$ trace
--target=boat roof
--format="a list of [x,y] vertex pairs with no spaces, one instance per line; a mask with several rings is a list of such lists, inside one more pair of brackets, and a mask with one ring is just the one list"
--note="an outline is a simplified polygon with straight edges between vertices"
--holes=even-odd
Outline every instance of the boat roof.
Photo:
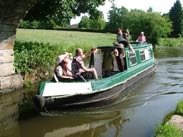
[[[139,48],[151,46],[153,44],[146,43],[134,42],[130,42],[131,45],[132,43],[133,48]],[[100,49],[105,49],[112,50],[117,48],[118,49],[123,49],[119,46],[112,46],[114,45],[106,46],[108,45],[104,45],[102,46],[98,46],[95,48]]]
[[95,48],[100,49],[112,49],[110,50],[115,49],[117,48],[118,49],[123,49],[121,47],[117,46],[99,46]]

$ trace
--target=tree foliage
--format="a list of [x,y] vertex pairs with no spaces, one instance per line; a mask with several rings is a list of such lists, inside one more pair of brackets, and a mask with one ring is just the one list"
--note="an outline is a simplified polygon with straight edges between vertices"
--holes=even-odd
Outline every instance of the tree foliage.
[[79,24],[79,28],[90,29],[100,30],[105,28],[105,21],[103,17],[100,17],[96,19],[91,19],[87,16],[83,16]]
[[124,26],[125,21],[124,21],[126,17],[124,16],[128,16],[128,12],[129,13],[127,9],[124,7],[118,8],[114,5],[112,5],[111,9],[113,9],[109,11],[109,16],[108,18],[109,22],[107,28],[107,30],[109,30],[113,32],[114,32],[118,29],[117,28]]
[[158,13],[150,11],[146,12],[141,10],[134,10],[128,11],[125,7],[119,8],[112,6],[112,8],[109,12],[109,20],[108,29],[111,29],[111,31],[117,30],[118,27],[123,28],[123,30],[129,29],[127,30],[129,30],[133,40],[135,40],[141,31],[144,31],[145,35],[146,33],[147,40],[155,44],[156,43],[158,43],[159,38],[162,37],[166,37],[171,31],[171,24],[168,18],[167,17],[163,17]]
[[90,21],[88,16],[83,16],[81,19],[80,23],[78,25],[79,28],[84,28],[88,29],[90,24]]
[[169,14],[170,19],[172,22],[173,28],[173,32],[172,30],[171,36],[176,37],[178,37],[181,33],[182,35],[182,19],[183,15],[182,6],[180,2],[180,0],[177,0],[174,4],[174,6],[170,9]]
[[97,16],[101,16],[101,12],[95,7],[97,7],[104,4],[105,0],[38,0],[37,4],[31,9],[29,11],[26,15],[24,19],[26,20],[33,21],[31,20],[44,21],[48,21],[52,20],[53,21],[57,24],[62,25],[69,24],[69,23],[71,19],[72,18],[76,16],[80,16],[81,13],[89,13],[90,17],[91,18],[93,19],[99,17]]

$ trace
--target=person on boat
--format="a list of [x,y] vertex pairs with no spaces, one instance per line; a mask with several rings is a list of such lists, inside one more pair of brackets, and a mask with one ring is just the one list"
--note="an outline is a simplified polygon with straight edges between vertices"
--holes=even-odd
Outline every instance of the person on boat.
[[124,69],[124,58],[123,60],[124,56],[123,52],[119,51],[121,50],[115,49],[114,48],[113,55],[113,70],[112,68],[113,72],[117,73],[115,72],[123,71]]
[[76,54],[74,58],[73,59],[71,67],[72,65],[72,71],[73,77],[77,79],[77,78],[81,76],[85,78],[84,79],[88,76],[89,72],[91,75],[91,72],[94,77],[94,79],[98,79],[97,73],[95,69],[96,68],[88,68],[84,66],[84,64],[83,59],[86,58],[92,54],[96,49],[92,49],[92,50],[84,54],[83,55],[83,50],[81,48],[77,48],[79,49],[76,49]]
[[70,59],[67,61],[69,61],[67,65],[69,66],[67,66],[71,71],[71,65],[72,59],[73,57],[71,53],[65,52],[64,53],[64,54],[59,55],[57,58],[57,64],[61,63],[62,61],[63,60],[67,58]]
[[127,37],[129,35],[127,30],[127,33],[123,33],[122,29],[119,28],[118,30],[117,37],[117,41],[112,43],[114,44],[112,45],[117,46],[119,46],[124,49],[124,45],[128,45],[129,49],[133,52],[131,53],[135,53],[135,52],[132,46],[128,40]]
[[102,69],[102,75],[103,77],[107,77],[111,76],[111,72],[113,68],[113,56],[110,50],[106,49],[104,49],[102,50],[103,54]]
[[58,81],[61,81],[63,79],[71,79],[69,80],[73,79],[71,69],[71,59],[68,57],[71,57],[71,54],[66,52],[67,53],[63,53],[65,54],[59,56],[57,59],[58,64],[56,66],[54,71],[56,76],[58,79]]
[[136,42],[145,43],[146,41],[146,35],[145,37],[144,32],[141,32],[136,41]]

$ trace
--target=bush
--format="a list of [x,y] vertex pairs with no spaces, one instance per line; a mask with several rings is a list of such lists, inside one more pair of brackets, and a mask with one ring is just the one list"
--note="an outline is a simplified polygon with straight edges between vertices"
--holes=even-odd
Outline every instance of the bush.
[[165,124],[167,125],[161,125],[156,129],[155,133],[155,137],[183,137],[183,132],[180,130],[175,126],[170,124]]
[[175,114],[182,115],[183,115],[183,101],[182,101],[180,102],[179,102],[176,109]]
[[182,42],[183,44],[183,39],[181,38],[161,38],[159,42],[159,45],[162,46],[169,46],[174,47],[179,46],[183,46]]
[[15,44],[14,49],[14,53],[15,59],[14,64],[16,72],[20,73],[20,74],[24,75],[31,72],[40,70],[45,71],[43,70],[51,71],[55,64],[55,55],[58,55],[59,53],[59,49],[55,47],[57,46],[52,46],[48,44],[46,44],[35,42],[20,42],[16,41]]

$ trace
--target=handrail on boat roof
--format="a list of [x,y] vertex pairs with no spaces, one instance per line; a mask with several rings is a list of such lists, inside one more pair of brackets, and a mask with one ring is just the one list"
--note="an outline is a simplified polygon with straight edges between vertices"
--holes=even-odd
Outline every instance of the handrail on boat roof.
[[98,46],[95,48],[100,49],[123,49],[121,47],[117,46]]
[[[147,43],[134,42],[130,42],[130,45],[131,43],[133,47],[140,47],[138,46],[142,47],[146,47],[151,45],[153,44]],[[111,50],[116,49],[123,49],[121,47],[117,46],[112,46],[114,45],[110,46],[112,45],[108,46],[106,45],[104,46],[98,46],[95,48],[100,49],[107,49]]]

